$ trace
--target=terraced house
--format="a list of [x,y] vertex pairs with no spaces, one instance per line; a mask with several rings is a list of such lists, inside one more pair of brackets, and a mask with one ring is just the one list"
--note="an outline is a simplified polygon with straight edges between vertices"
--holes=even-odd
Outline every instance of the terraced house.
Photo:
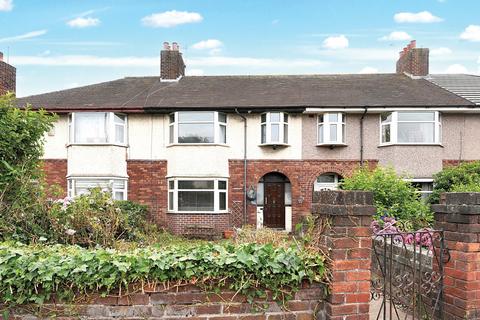
[[[95,186],[110,187],[115,199],[136,200],[149,205],[158,223],[177,233],[189,233],[193,229],[220,232],[232,226],[247,223],[290,231],[310,210],[313,190],[336,187],[339,180],[361,164],[376,165],[392,165],[399,172],[407,173],[424,194],[432,189],[432,176],[446,165],[465,160],[480,159],[480,113],[474,100],[446,76],[429,76],[428,48],[417,48],[413,42],[401,52],[396,73],[359,75],[221,76],[184,76],[185,66],[177,44],[165,43],[161,55],[161,74],[148,77],[131,77],[98,84],[17,99],[19,107],[29,103],[36,108],[42,107],[60,115],[54,129],[46,136],[44,161],[48,182],[61,185],[70,197],[80,194]],[[478,92],[478,77],[462,76],[465,83],[474,82]]]

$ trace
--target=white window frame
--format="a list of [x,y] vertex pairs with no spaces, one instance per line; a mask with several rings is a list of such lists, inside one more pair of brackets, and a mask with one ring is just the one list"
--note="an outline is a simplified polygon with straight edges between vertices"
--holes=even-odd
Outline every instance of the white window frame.
[[[169,137],[168,144],[171,145],[226,145],[228,140],[227,139],[227,127],[228,117],[226,113],[219,112],[213,111],[181,111],[177,112],[169,113],[169,130],[168,135]],[[178,134],[179,116],[178,114],[183,112],[188,113],[214,113],[214,121],[189,121],[184,123],[193,124],[198,124],[213,123],[214,127],[214,142],[208,143],[188,143],[178,142]],[[220,130],[221,126],[225,128],[225,141],[220,141]],[[223,114],[225,117],[225,122],[219,120],[219,114]],[[172,137],[172,132],[173,134],[173,140]]]
[[[83,180],[96,180],[107,181],[110,186],[109,188],[114,199],[115,192],[123,192],[123,200],[128,200],[128,179],[120,177],[81,177],[71,177],[67,178],[67,196],[73,198],[79,195],[76,193],[76,181]],[[114,188],[114,180],[122,180],[124,183],[124,189]]]
[[[129,143],[127,141],[128,135],[127,131],[128,127],[127,123],[128,119],[127,115],[122,113],[104,112],[74,112],[69,114],[68,121],[69,140],[69,144],[76,145],[116,145],[125,146]],[[75,142],[75,120],[76,114],[80,114],[107,114],[107,123],[106,142]],[[123,142],[124,143],[116,142],[116,126],[120,126],[118,125],[123,125],[124,129]],[[124,118],[124,123],[120,124],[115,121],[115,115],[120,116]]]
[[[228,179],[224,178],[208,178],[191,177],[187,178],[170,178],[167,180],[168,192],[168,206],[167,208],[169,213],[191,213],[198,214],[205,213],[209,214],[222,213],[228,213]],[[179,193],[178,184],[179,181],[199,181],[197,180],[206,181],[214,181],[214,189],[181,189],[181,191],[192,191],[190,192],[201,191],[199,192],[205,191],[214,192],[214,209],[211,211],[206,211],[184,210],[180,211],[178,208],[178,191]],[[220,210],[220,193],[225,193],[225,209]],[[225,182],[226,188],[224,189],[219,189],[219,181]],[[173,184],[174,189],[171,189],[171,184]],[[172,197],[170,196],[172,193]],[[173,199],[173,203],[171,202]]]
[[[339,185],[340,177],[337,173],[331,172],[325,172],[320,175],[315,179],[314,186],[314,191],[333,190],[338,190]],[[328,183],[324,182],[320,182],[318,181],[321,175],[333,175],[334,177],[334,182],[330,182]]]
[[[289,142],[288,135],[289,130],[288,128],[289,124],[288,123],[289,116],[287,113],[278,111],[273,111],[271,112],[262,113],[260,119],[261,123],[260,138],[260,145],[288,145],[288,140]],[[278,141],[272,141],[272,125],[279,125],[279,137]],[[279,114],[279,121],[271,121],[271,114]],[[265,141],[262,141],[263,136],[262,131],[263,126],[265,126],[266,134]],[[264,115],[265,117],[265,121],[261,120]],[[285,127],[287,127],[287,132],[285,135]]]
[[[346,125],[345,126],[346,120],[345,122],[346,117],[344,113],[338,112],[339,113],[335,112],[331,113],[324,113],[317,116],[317,145],[321,146],[324,145],[345,145]],[[337,140],[332,140],[330,136],[330,128],[333,124],[337,126],[336,132]],[[324,142],[320,142],[320,136],[319,134],[320,130],[320,126],[322,126]],[[330,121],[330,114],[337,114],[337,121]],[[323,117],[323,122],[320,122],[320,117]]]
[[[412,183],[431,183],[432,185],[432,189],[431,191],[427,191],[419,190],[417,191],[422,197],[422,198],[426,198],[432,194],[433,193],[434,179],[424,178],[414,178],[412,179],[405,179],[405,181],[408,181]],[[426,197],[423,197],[424,196],[422,195],[426,195]]]
[[[382,113],[379,117],[380,127],[380,145],[441,145],[442,135],[441,113],[438,111],[429,111],[421,110],[423,111],[413,110],[404,110],[400,111],[385,112],[391,114],[391,121],[387,122],[382,122]],[[398,142],[398,122],[403,123],[434,123],[434,142]],[[434,113],[434,120],[426,121],[428,120],[414,121],[398,121],[398,114],[403,112],[410,113],[423,113],[430,112]],[[383,131],[383,127],[389,125],[390,125],[390,141],[383,141],[382,136]]]

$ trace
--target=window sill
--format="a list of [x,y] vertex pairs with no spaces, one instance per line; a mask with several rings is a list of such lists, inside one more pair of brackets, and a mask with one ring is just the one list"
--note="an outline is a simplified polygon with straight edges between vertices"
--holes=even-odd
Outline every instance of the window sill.
[[167,214],[178,215],[195,215],[199,214],[204,215],[222,215],[229,214],[229,212],[227,211],[201,211],[203,212],[195,211],[167,211]]
[[427,146],[442,147],[443,149],[443,144],[439,143],[389,143],[387,144],[381,144],[377,146],[380,148],[384,147],[397,146]]
[[216,143],[172,143],[174,144],[169,144],[166,146],[167,148],[171,147],[180,146],[216,146],[225,147],[229,147],[229,145],[228,144]]
[[115,146],[127,148],[129,147],[128,144],[110,143],[68,143],[67,142],[66,147],[75,146]]
[[338,147],[345,147],[349,146],[345,143],[323,143],[315,145],[318,147],[331,147],[329,148]]
[[273,147],[274,149],[278,147],[285,148],[285,147],[289,147],[290,145],[291,144],[281,143],[262,143],[264,144],[260,144],[259,147]]

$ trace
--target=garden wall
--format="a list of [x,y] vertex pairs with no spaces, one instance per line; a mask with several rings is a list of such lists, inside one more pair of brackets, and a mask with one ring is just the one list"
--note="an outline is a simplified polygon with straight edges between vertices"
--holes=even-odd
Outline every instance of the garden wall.
[[119,297],[113,296],[91,298],[85,301],[80,301],[74,305],[56,305],[52,303],[45,304],[41,310],[29,308],[17,309],[9,319],[25,320],[59,318],[63,320],[78,319],[159,319],[191,318],[193,320],[234,320],[238,319],[253,320],[278,320],[282,319],[297,320],[324,319],[324,298],[325,286],[318,284],[308,284],[298,291],[290,301],[286,302],[284,306],[275,302],[270,298],[259,300],[252,304],[247,302],[246,297],[230,291],[222,291],[217,294],[206,294],[202,289],[190,285],[166,290],[162,285],[148,292]]

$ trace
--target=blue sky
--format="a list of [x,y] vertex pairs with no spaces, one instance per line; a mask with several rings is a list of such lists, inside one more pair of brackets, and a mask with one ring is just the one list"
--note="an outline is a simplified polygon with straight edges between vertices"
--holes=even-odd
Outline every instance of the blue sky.
[[412,39],[416,39],[418,46],[431,48],[431,73],[480,73],[480,0],[474,0],[279,0],[61,0],[0,0],[0,49],[11,64],[17,67],[17,95],[22,96],[58,90],[130,76],[159,75],[159,54],[163,41],[176,41],[180,44],[187,66],[187,73],[191,75],[245,74],[277,74],[393,72],[398,52]]

